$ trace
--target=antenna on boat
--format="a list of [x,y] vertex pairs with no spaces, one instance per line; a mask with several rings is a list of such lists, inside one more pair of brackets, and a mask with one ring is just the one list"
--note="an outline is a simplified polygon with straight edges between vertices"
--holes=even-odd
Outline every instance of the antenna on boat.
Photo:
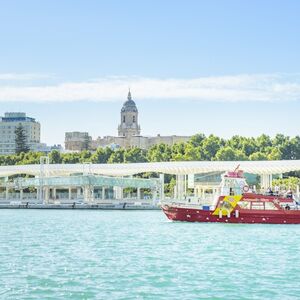
[[235,173],[239,170],[240,164],[237,164],[239,165],[235,168],[234,173]]

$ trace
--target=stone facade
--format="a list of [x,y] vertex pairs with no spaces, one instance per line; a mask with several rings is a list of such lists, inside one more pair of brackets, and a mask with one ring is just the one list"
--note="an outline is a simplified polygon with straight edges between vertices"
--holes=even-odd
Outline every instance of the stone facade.
[[[188,140],[192,137],[188,136],[178,136],[174,135],[170,136],[164,136],[158,135],[154,137],[141,136],[141,130],[140,126],[138,122],[138,110],[135,103],[132,99],[131,92],[129,91],[127,98],[121,110],[120,117],[120,123],[118,127],[118,136],[109,136],[99,137],[95,140],[91,140],[90,149],[94,150],[100,147],[108,147],[116,148],[120,147],[125,148],[138,147],[143,149],[147,149],[151,147],[156,144],[163,143],[171,146],[176,143],[189,141]],[[66,133],[65,144],[66,150],[71,150],[82,151],[82,139],[84,135],[88,135],[88,133],[70,132]]]
[[92,143],[92,137],[86,132],[66,132],[65,135],[65,149],[68,150],[75,151],[79,151],[91,149]]
[[192,137],[188,136],[179,136],[175,135],[171,136],[162,136],[158,135],[154,137],[139,136],[123,137],[105,136],[102,138],[98,137],[95,141],[92,142],[93,148],[110,146],[113,147],[124,147],[122,148],[138,147],[144,149],[148,149],[157,144],[163,143],[171,146],[177,143],[182,142],[186,142]]

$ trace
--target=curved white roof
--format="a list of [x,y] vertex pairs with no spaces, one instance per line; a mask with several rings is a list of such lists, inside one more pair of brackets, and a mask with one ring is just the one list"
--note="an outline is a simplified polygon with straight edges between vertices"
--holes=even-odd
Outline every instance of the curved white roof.
[[[154,172],[170,174],[198,174],[210,172],[221,172],[233,170],[239,165],[241,170],[248,173],[259,174],[277,174],[300,170],[300,160],[283,160],[279,161],[195,161],[173,162],[134,163],[120,164],[54,164],[44,165],[45,175],[50,176],[67,176],[76,173],[90,173],[109,176],[125,176],[148,172]],[[0,177],[3,177],[18,174],[40,175],[41,165],[19,165],[17,166],[0,166]]]

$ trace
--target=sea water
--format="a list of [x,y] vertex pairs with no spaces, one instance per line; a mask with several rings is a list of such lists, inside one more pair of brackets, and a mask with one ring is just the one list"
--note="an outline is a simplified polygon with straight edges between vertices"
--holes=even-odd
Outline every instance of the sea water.
[[168,221],[161,211],[47,210],[0,210],[0,299],[300,299],[300,225],[249,225],[184,223]]

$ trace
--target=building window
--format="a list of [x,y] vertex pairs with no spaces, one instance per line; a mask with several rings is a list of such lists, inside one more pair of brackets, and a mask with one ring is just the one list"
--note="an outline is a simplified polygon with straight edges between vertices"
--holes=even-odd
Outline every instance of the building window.
[[125,123],[125,116],[123,116],[123,123]]
[[133,116],[133,123],[135,123],[135,116]]

